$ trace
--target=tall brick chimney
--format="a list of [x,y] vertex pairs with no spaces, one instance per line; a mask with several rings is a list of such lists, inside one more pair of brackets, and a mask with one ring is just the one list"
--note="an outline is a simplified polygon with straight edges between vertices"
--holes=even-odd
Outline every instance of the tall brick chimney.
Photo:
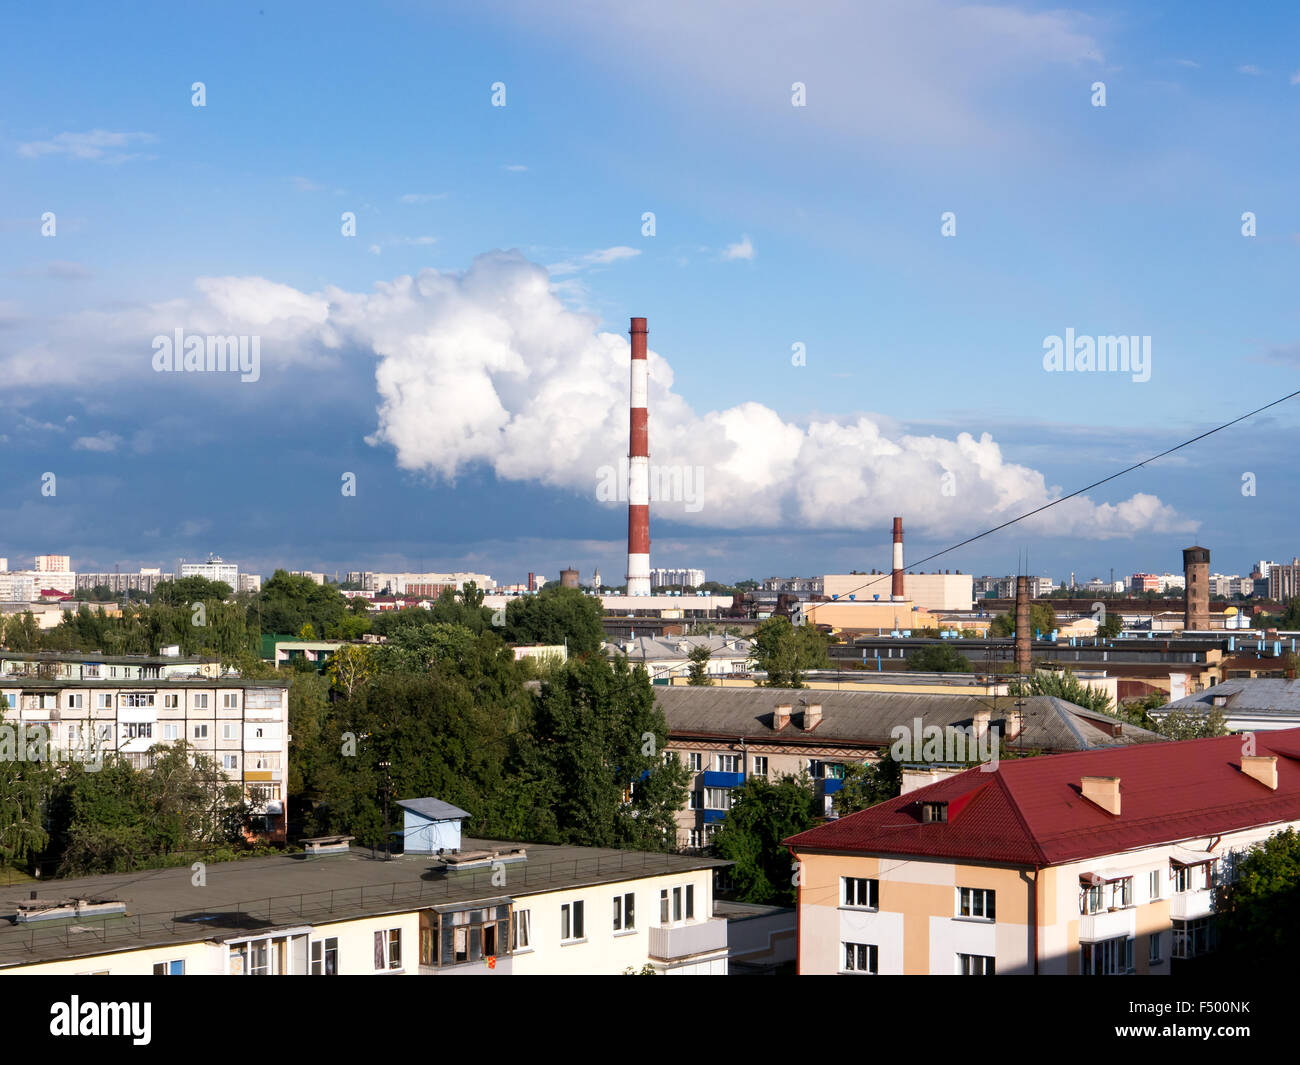
[[1028,676],[1032,671],[1032,644],[1033,634],[1031,626],[1031,607],[1028,576],[1018,576],[1016,580],[1016,592],[1015,615],[1016,626],[1015,639],[1015,668],[1017,674]]
[[1208,584],[1210,553],[1206,548],[1195,546],[1183,551],[1185,579],[1185,601],[1184,630],[1205,630],[1210,628],[1209,611],[1209,588]]

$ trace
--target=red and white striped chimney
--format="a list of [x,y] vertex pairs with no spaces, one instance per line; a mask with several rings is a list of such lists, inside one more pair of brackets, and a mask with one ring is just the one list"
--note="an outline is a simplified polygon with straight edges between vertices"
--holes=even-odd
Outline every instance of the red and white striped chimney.
[[894,517],[893,522],[893,560],[891,598],[895,601],[901,601],[905,600],[903,568],[903,538],[902,517]]
[[651,595],[649,555],[650,542],[649,533],[648,390],[647,332],[646,318],[632,318],[630,327],[631,347],[629,477],[627,592],[628,596]]

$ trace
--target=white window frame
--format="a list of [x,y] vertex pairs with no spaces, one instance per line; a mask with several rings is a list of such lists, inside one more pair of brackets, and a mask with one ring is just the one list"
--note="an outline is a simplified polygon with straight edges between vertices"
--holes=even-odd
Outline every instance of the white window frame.
[[617,934],[625,934],[636,931],[636,916],[635,893],[625,893],[613,896],[613,931]]
[[769,764],[767,756],[754,756],[753,761],[753,776],[764,777],[768,776],[768,766]]
[[[374,931],[373,945],[375,949],[374,971],[400,971],[403,967],[402,944],[402,929],[398,927]],[[378,962],[382,958],[382,967]]]
[[878,898],[879,881],[875,878],[841,876],[841,906],[845,908],[873,911],[879,911]]
[[239,739],[238,732],[239,725],[235,722],[223,722],[221,726],[222,730],[221,737],[223,741],[233,741]]
[[512,911],[511,926],[511,933],[512,953],[520,953],[533,949],[531,945],[531,911],[527,909],[516,909]]
[[958,953],[956,956],[957,960],[957,971],[959,975],[996,975],[996,961],[994,956]]
[[208,725],[205,723],[195,723],[193,726],[192,738],[198,740],[204,740],[208,739]]
[[693,772],[698,772],[702,771],[702,755],[698,752],[692,752],[687,754],[688,762],[688,769]]
[[[310,939],[309,946],[308,971],[310,975],[339,975],[338,957],[339,953],[337,937],[327,937],[322,939]],[[333,972],[328,972],[328,958],[332,953],[334,963]]]
[[975,920],[993,923],[996,919],[996,890],[990,889],[959,887],[957,891],[957,901],[956,916],[965,920]]
[[576,899],[561,905],[560,940],[562,944],[577,943],[585,941],[585,911],[584,900]]
[[846,941],[841,944],[841,959],[842,965],[841,972],[859,975],[878,975],[878,946],[874,944],[866,944]]

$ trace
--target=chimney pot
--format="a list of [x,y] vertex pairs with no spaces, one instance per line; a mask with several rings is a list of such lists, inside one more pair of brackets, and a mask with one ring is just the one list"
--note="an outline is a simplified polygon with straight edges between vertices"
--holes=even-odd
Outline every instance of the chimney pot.
[[779,731],[786,727],[790,721],[792,709],[792,704],[780,704],[775,707],[773,715],[773,727],[774,731]]
[[975,711],[972,724],[972,737],[977,740],[981,739],[988,731],[990,725],[991,711],[987,708],[982,708]]
[[820,723],[822,719],[822,704],[807,704],[802,713],[802,727],[804,731],[810,731],[817,727]]

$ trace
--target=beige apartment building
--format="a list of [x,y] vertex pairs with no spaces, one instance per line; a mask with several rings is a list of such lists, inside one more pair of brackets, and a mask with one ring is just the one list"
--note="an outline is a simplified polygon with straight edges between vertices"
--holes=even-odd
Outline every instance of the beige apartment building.
[[[694,856],[467,840],[459,869],[427,854],[405,854],[388,861],[354,848],[331,854],[258,858],[207,866],[205,886],[194,886],[190,867],[47,883],[36,901],[25,888],[0,889],[0,952],[0,974],[217,975],[426,975],[492,973],[498,975],[613,975],[649,969],[667,975],[727,974],[727,919],[713,916],[712,876],[725,862]],[[481,862],[466,851],[482,851]]]
[[[842,787],[847,764],[872,764],[895,743],[899,729],[920,733],[926,728],[953,729],[969,737],[968,748],[975,750],[991,729],[1001,741],[1027,751],[1059,752],[1161,741],[1161,736],[1050,696],[1010,698],[967,688],[949,693],[884,691],[655,686],[655,698],[668,724],[667,752],[683,761],[692,772],[688,805],[677,813],[678,847],[692,849],[707,846],[730,809],[732,794],[751,775],[775,778],[808,773],[827,814],[832,812],[832,796]],[[952,773],[963,767],[939,765],[937,772]]]
[[992,772],[973,769],[787,839],[799,865],[798,912],[800,974],[1164,974],[1216,948],[1215,887],[1232,878],[1241,856],[1279,830],[1300,825],[1300,729],[1258,734],[1252,754],[1243,736],[1151,744],[1004,761]]

